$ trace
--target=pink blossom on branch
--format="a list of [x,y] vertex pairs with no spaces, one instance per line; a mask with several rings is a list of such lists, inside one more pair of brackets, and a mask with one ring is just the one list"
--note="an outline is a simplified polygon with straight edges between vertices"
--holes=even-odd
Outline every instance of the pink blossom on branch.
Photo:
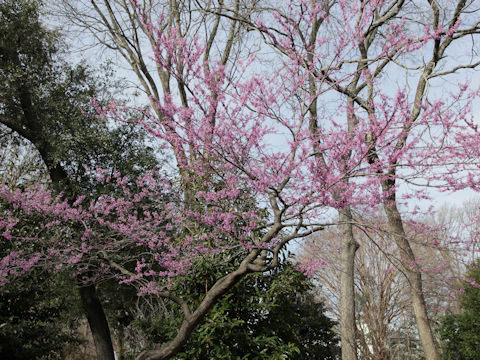
[[[22,247],[38,236],[43,248],[39,258],[56,266],[68,266],[81,273],[88,264],[102,270],[99,276],[117,276],[120,282],[135,283],[142,293],[161,293],[178,277],[190,272],[196,260],[235,251],[244,255],[241,272],[229,274],[232,285],[248,271],[266,271],[276,264],[279,249],[289,241],[322,230],[328,209],[374,209],[387,200],[402,206],[406,201],[427,199],[429,195],[421,187],[439,185],[444,191],[478,186],[478,164],[473,160],[478,151],[478,137],[470,100],[479,95],[467,84],[461,84],[448,95],[435,93],[419,97],[397,73],[410,71],[422,81],[441,75],[423,63],[423,54],[461,36],[468,28],[462,16],[443,24],[416,19],[417,13],[402,8],[404,2],[386,0],[364,1],[339,0],[330,6],[324,2],[288,1],[258,16],[255,20],[241,19],[240,23],[255,31],[261,41],[276,51],[262,58],[262,53],[245,55],[241,50],[232,62],[228,56],[209,56],[210,47],[201,30],[193,35],[164,12],[155,20],[138,1],[132,1],[132,13],[152,46],[151,58],[161,80],[161,87],[149,92],[150,108],[139,110],[142,115],[133,120],[144,126],[175,158],[175,173],[170,180],[147,176],[137,181],[138,191],[133,192],[118,172],[109,177],[98,168],[98,180],[116,183],[119,192],[87,200],[83,198],[65,200],[41,188],[13,191],[1,190],[9,212],[1,223],[3,237]],[[113,103],[105,107],[96,105],[99,117],[126,122],[125,110]],[[24,220],[33,218],[43,225],[33,236],[22,234],[18,225]],[[421,188],[400,196],[401,183]],[[23,257],[28,270],[28,253],[18,253],[15,258]],[[413,259],[408,266],[415,267],[420,263]],[[218,284],[215,296],[223,295]]]

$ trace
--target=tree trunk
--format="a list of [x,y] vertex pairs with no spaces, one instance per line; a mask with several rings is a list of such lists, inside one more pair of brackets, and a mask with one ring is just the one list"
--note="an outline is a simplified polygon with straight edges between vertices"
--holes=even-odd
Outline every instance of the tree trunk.
[[352,222],[352,215],[350,209],[347,208],[339,211],[340,228],[342,235],[341,273],[340,284],[340,301],[341,317],[340,321],[341,339],[342,360],[357,360],[356,326],[355,317],[355,301],[354,278],[354,266],[355,254],[359,246],[355,240],[353,235]]
[[83,307],[86,313],[89,326],[91,330],[95,345],[97,360],[115,360],[114,352],[110,334],[110,330],[108,324],[104,311],[96,292],[95,285],[91,284],[87,285],[79,284],[78,288]]
[[411,246],[407,239],[403,226],[402,220],[394,199],[390,199],[390,201],[384,204],[384,208],[387,215],[389,225],[393,232],[396,243],[399,248],[401,258],[410,289],[411,299],[418,329],[419,334],[426,360],[441,360],[436,347],[428,316],[424,295],[423,294],[421,273]]

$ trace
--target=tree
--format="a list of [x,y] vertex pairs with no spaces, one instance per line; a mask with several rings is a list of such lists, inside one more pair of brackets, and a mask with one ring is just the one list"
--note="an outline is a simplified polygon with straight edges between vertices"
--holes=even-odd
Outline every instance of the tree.
[[[73,346],[77,345],[81,340],[73,329],[78,322],[77,312],[74,310],[79,304],[78,296],[72,290],[72,279],[55,273],[48,273],[33,270],[26,276],[16,280],[15,283],[3,286],[0,293],[0,357],[11,359],[22,359],[43,358],[60,359],[65,345],[69,344]],[[48,176],[34,148],[23,139],[2,127],[2,156],[0,182],[12,188],[46,180]],[[4,241],[0,247],[0,255],[3,259],[11,250]],[[35,227],[34,223],[28,226]]]
[[[357,306],[356,315],[358,348],[361,359],[378,359],[393,358],[412,359],[422,355],[422,350],[417,348],[419,344],[418,332],[413,326],[415,321],[408,292],[408,285],[404,276],[396,245],[389,232],[386,218],[381,213],[375,215],[355,214],[354,236],[360,244],[355,265],[355,294]],[[462,267],[463,262],[460,256],[463,251],[462,247],[469,242],[466,238],[461,243],[454,229],[459,226],[464,233],[468,226],[457,222],[459,213],[457,209],[455,218],[443,211],[423,219],[421,227],[419,219],[407,229],[412,246],[421,264],[424,282],[424,295],[429,311],[429,316],[436,325],[439,318],[439,314],[447,309],[455,309],[457,300],[454,295],[458,290],[455,280],[459,278],[458,269]],[[339,242],[340,232],[337,227],[332,227],[312,237],[302,244],[299,260],[303,262],[320,262],[325,264],[313,274],[316,283],[323,285],[318,290],[320,298],[323,299],[334,315],[334,319],[340,319],[339,292],[339,279],[341,251]]]
[[62,351],[66,344],[78,345],[82,339],[72,330],[76,321],[71,309],[78,306],[78,299],[71,290],[71,280],[63,278],[55,274],[47,274],[39,272],[33,272],[14,284],[10,284],[2,288],[0,296],[0,356],[5,359],[20,360],[43,358],[60,359]]
[[442,340],[442,359],[463,359],[467,360],[477,358],[480,350],[480,338],[479,334],[480,324],[480,273],[479,262],[475,261],[469,268],[464,280],[463,285],[464,291],[460,297],[462,313],[458,314],[448,314],[443,318],[439,332]]
[[[410,319],[409,301],[405,281],[395,266],[395,247],[387,233],[379,231],[374,234],[371,232],[367,235],[355,227],[354,234],[360,246],[357,252],[355,264],[356,333],[358,351],[361,358],[376,360],[395,358],[391,339],[393,331],[404,330],[403,318]],[[303,245],[298,259],[302,262],[323,262],[324,266],[312,274],[317,284],[323,284],[318,290],[319,296],[331,310],[335,319],[341,318],[340,295],[341,250],[338,238],[342,236],[338,227],[333,227],[307,240]],[[367,219],[357,216],[355,218],[357,224],[361,223],[367,225]],[[382,223],[382,219],[376,218],[368,222],[371,224]]]
[[[339,219],[346,228],[344,232],[342,283],[342,350],[344,359],[356,359],[353,287],[354,244],[350,224],[352,220],[348,205],[358,205],[363,200],[353,195],[365,189],[362,195],[370,207],[382,204],[396,242],[411,291],[411,296],[420,336],[427,359],[439,359],[428,316],[422,286],[421,271],[405,230],[405,216],[401,214],[399,185],[402,181],[423,186],[437,181],[447,190],[466,186],[465,180],[452,176],[453,169],[442,168],[451,160],[471,175],[476,169],[469,166],[470,160],[460,159],[458,151],[449,151],[459,145],[454,133],[472,134],[472,126],[464,119],[469,107],[469,100],[464,97],[468,85],[460,85],[455,94],[437,97],[428,92],[429,84],[439,81],[439,77],[453,74],[462,69],[476,68],[480,63],[475,59],[466,59],[464,63],[450,64],[447,59],[455,52],[453,44],[467,40],[465,36],[478,34],[476,19],[469,16],[474,2],[460,1],[446,5],[433,0],[422,4],[402,0],[398,1],[374,1],[288,2],[286,6],[274,12],[274,26],[269,15],[262,21],[243,20],[262,33],[265,41],[287,59],[289,73],[282,80],[294,79],[291,83],[306,99],[302,106],[310,116],[310,132],[319,139],[315,154],[319,156],[319,168],[340,159],[335,169],[343,186],[335,188],[332,195],[342,202],[332,205],[339,210]],[[333,90],[344,104],[343,111],[329,110],[320,99],[328,99]],[[358,181],[358,174],[352,171],[365,161],[369,164],[365,181]],[[448,98],[451,104],[463,102],[456,113],[447,111]],[[341,156],[331,158],[331,146],[341,146]],[[341,127],[344,139],[335,138],[329,130]],[[394,75],[395,70],[408,72],[405,83]],[[425,149],[429,149],[432,161],[426,162]],[[452,148],[434,146],[452,141]],[[411,71],[416,71],[416,82],[412,82]],[[427,133],[430,127],[436,127],[439,132]],[[419,51],[427,51],[430,57],[426,59]],[[336,140],[324,138],[325,131]],[[392,79],[398,86],[391,92]],[[416,196],[408,193],[409,199]],[[419,197],[426,196],[420,191]],[[415,92],[407,92],[413,87]]]
[[[56,183],[62,183],[67,181],[68,176],[56,157],[55,148],[45,135],[51,131],[54,136],[57,132],[58,128],[49,116],[49,102],[48,93],[46,100],[43,90],[47,90],[52,83],[57,83],[54,79],[58,75],[52,57],[57,50],[55,44],[56,35],[44,29],[39,20],[39,3],[32,1],[16,2],[9,1],[1,3],[1,12],[3,29],[0,43],[1,55],[1,81],[4,85],[0,96],[2,107],[2,123],[33,144],[40,154],[47,167],[51,180]],[[100,350],[99,355],[106,359],[113,358],[113,351],[105,316],[92,285],[88,287],[80,287],[79,289],[96,342]],[[69,109],[56,108],[62,111]],[[11,251],[16,247],[8,249]]]
[[[415,311],[420,335],[427,359],[438,359],[423,293],[421,273],[400,213],[399,183],[425,179],[424,185],[439,182],[444,190],[475,184],[474,178],[454,179],[445,166],[453,162],[471,176],[478,169],[457,150],[460,140],[478,135],[468,117],[471,98],[468,85],[460,84],[452,96],[426,94],[427,84],[456,71],[478,67],[475,60],[450,65],[447,61],[453,43],[461,43],[478,32],[472,4],[462,0],[441,12],[436,0],[420,5],[407,1],[376,1],[288,2],[282,7],[261,7],[255,2],[226,2],[174,1],[158,3],[118,1],[91,1],[83,14],[78,2],[64,2],[73,21],[91,30],[99,42],[119,52],[131,66],[152,106],[139,121],[167,147],[176,158],[179,197],[161,213],[137,210],[141,198],[157,199],[165,184],[150,182],[139,197],[128,195],[97,199],[85,208],[77,206],[59,219],[57,202],[46,193],[4,195],[10,202],[27,211],[40,203],[45,216],[56,221],[72,221],[103,240],[87,252],[76,246],[82,256],[101,257],[104,267],[121,274],[123,281],[140,283],[141,292],[152,292],[181,306],[185,318],[175,339],[161,349],[144,353],[140,358],[167,358],[176,354],[205,315],[220,297],[251,271],[267,271],[278,265],[278,252],[287,241],[321,230],[325,219],[323,209],[329,207],[338,210],[345,241],[342,336],[344,359],[356,359],[353,264],[356,245],[352,233],[352,208],[382,205],[397,243]],[[231,246],[238,247],[243,260],[237,269],[217,281],[193,312],[186,303],[167,290],[169,285],[184,274],[201,252],[220,253]],[[144,259],[115,257],[119,250],[101,233],[107,228],[146,248]],[[255,30],[263,44],[274,48],[281,56],[277,62],[261,54],[265,49],[261,44],[256,58],[250,55],[249,30]],[[407,93],[411,83],[396,76],[398,69],[416,73],[415,94]],[[252,199],[265,206],[267,225],[254,206],[245,212],[244,200]],[[104,117],[121,118],[120,110],[114,106],[97,109]],[[275,134],[285,146],[270,146]],[[422,192],[412,192],[407,196],[421,199]],[[151,53],[145,53],[143,44],[151,44]],[[421,55],[428,52],[432,57],[424,62]],[[150,54],[155,63],[146,65]],[[329,106],[332,100],[344,106]],[[258,65],[257,73],[248,67]],[[5,227],[15,228],[10,221]]]

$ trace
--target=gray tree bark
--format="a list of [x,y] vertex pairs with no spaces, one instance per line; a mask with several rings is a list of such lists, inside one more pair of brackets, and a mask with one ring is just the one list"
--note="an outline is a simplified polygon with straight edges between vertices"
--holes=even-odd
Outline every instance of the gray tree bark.
[[384,204],[384,208],[387,215],[389,225],[394,234],[395,241],[399,249],[400,255],[410,289],[411,299],[420,338],[426,359],[429,360],[440,360],[440,356],[436,347],[434,338],[429,319],[422,287],[422,281],[420,269],[416,263],[416,259],[405,232],[400,213],[393,198]]
[[355,301],[354,278],[354,268],[355,254],[359,246],[355,240],[353,235],[351,210],[347,208],[339,211],[340,228],[342,235],[341,269],[340,288],[340,305],[341,315],[340,328],[341,338],[342,360],[357,360],[356,326],[355,315]]

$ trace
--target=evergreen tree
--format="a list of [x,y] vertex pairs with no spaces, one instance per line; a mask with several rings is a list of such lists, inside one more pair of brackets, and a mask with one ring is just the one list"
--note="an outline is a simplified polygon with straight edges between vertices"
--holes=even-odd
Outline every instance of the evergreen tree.
[[[84,64],[73,66],[66,62],[60,34],[45,27],[41,20],[42,1],[30,0],[0,0],[0,132],[3,144],[7,144],[12,148],[3,153],[7,159],[1,163],[0,173],[7,185],[25,187],[36,182],[45,183],[72,199],[80,195],[92,197],[116,192],[116,184],[97,181],[95,168],[103,169],[107,175],[117,171],[128,177],[127,186],[134,187],[136,177],[160,164],[146,140],[146,132],[130,122],[114,126],[96,116],[96,111],[91,102],[95,97],[99,105],[107,104],[121,92],[121,83],[112,80],[114,76],[108,67],[95,71]],[[1,288],[0,323],[0,358],[29,359],[44,356],[61,356],[60,349],[68,342],[78,340],[70,334],[69,326],[79,317],[80,303],[72,274],[44,271],[39,269]],[[35,159],[35,165],[12,182],[7,180],[9,164],[18,169],[23,160],[18,154],[29,154],[29,159]],[[92,304],[92,299],[99,305],[95,284],[80,284],[79,290],[85,303]],[[5,241],[0,248],[0,259],[19,248],[20,244],[13,241]],[[40,231],[33,220],[23,226],[22,231],[33,236]],[[104,298],[131,296],[117,289],[116,295],[109,294],[107,287],[103,294]],[[32,251],[42,247],[41,241],[22,245]],[[107,310],[113,320],[121,312],[116,306]],[[104,312],[98,305],[96,311]],[[75,234],[75,229],[71,229],[70,234]]]
[[62,359],[62,351],[66,344],[78,345],[81,341],[79,335],[74,331],[78,324],[76,310],[79,305],[78,298],[72,290],[71,279],[37,271],[29,274],[13,284],[5,285],[0,294],[0,359],[21,360],[45,358],[52,359]]
[[[339,354],[338,339],[332,328],[336,323],[325,315],[325,309],[321,302],[316,301],[312,292],[313,285],[310,279],[300,272],[289,261],[285,261],[271,273],[249,275],[216,304],[203,323],[197,329],[181,353],[175,359],[207,360],[212,359],[256,359],[260,360],[289,359],[337,359]],[[163,343],[170,339],[180,318],[174,308],[156,317],[153,321],[137,319],[135,323],[153,343]],[[233,264],[217,263],[215,275],[208,271],[213,267],[207,263],[195,266],[196,271],[185,282],[183,287],[193,303],[200,300],[194,297],[218,276],[226,272]]]
[[443,355],[443,359],[448,360],[475,360],[479,358],[480,350],[480,261],[477,261],[469,267],[466,277],[466,281],[463,282],[464,291],[460,297],[461,307],[464,313],[446,315],[442,320],[439,332],[442,341]]

